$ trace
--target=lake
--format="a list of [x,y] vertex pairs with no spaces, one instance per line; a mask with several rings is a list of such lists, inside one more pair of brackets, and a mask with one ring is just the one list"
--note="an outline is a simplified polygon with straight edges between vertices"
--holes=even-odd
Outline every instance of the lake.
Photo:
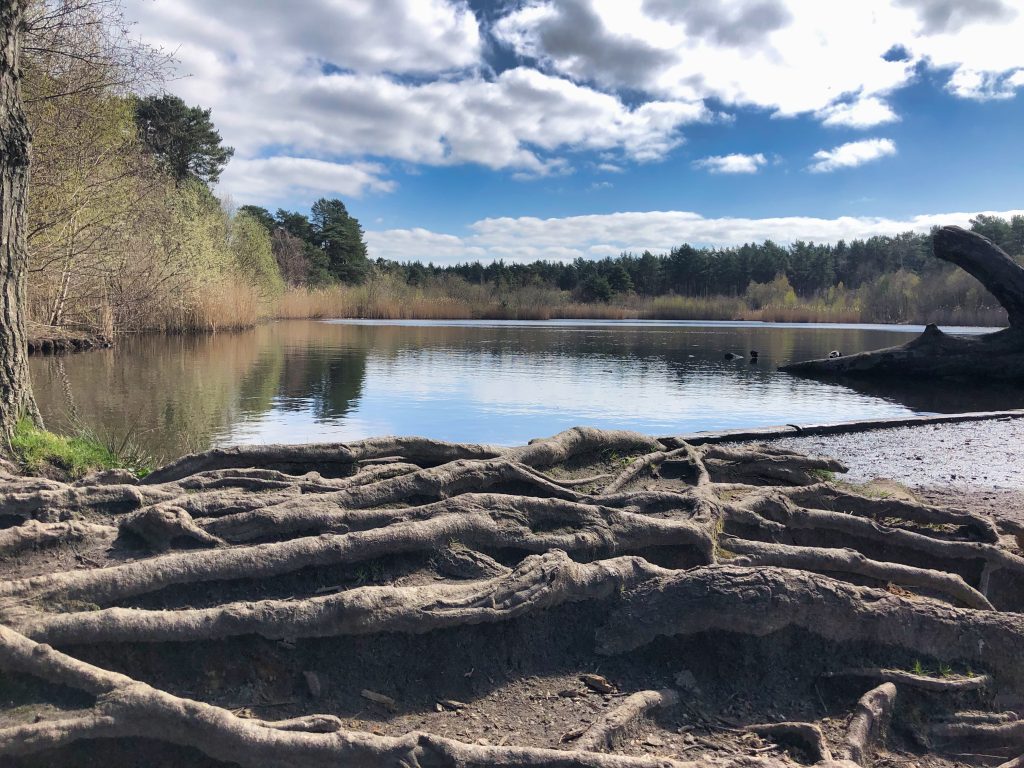
[[[579,424],[671,434],[722,428],[845,420],[1024,406],[1021,388],[975,388],[934,384],[907,386],[822,383],[779,373],[776,366],[790,361],[825,356],[834,348],[849,353],[902,343],[921,328],[728,322],[594,321],[503,322],[483,321],[289,321],[268,324],[246,332],[183,337],[150,336],[126,339],[116,348],[60,357],[32,357],[31,366],[37,400],[49,427],[65,429],[78,423],[116,441],[130,437],[163,460],[193,450],[236,443],[342,441],[383,434],[417,434],[451,440],[516,444]],[[760,352],[756,365],[745,359],[750,349]],[[729,351],[744,354],[744,360],[725,361]]]

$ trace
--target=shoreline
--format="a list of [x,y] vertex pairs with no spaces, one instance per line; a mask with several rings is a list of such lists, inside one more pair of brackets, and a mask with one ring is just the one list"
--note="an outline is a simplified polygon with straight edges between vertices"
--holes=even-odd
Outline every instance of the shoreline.
[[954,414],[941,414],[822,423],[806,425],[790,424],[749,429],[715,430],[671,436],[659,437],[661,441],[679,444],[686,442],[692,445],[774,440],[799,437],[841,435],[897,428],[1024,418],[1024,409],[1008,409],[1010,410],[969,412]]
[[29,355],[51,355],[113,347],[114,339],[104,334],[59,326],[54,326],[28,321],[25,330]]
[[[94,332],[51,326],[29,321],[26,328],[28,354],[35,356],[56,355],[114,347],[119,337],[152,336],[203,336],[224,333],[242,333],[270,324],[288,322],[316,322],[361,325],[470,325],[495,324],[548,326],[605,325],[612,327],[704,326],[731,327],[822,328],[872,330],[885,330],[910,334],[923,332],[925,325],[914,323],[851,322],[836,321],[751,319],[702,319],[575,317],[536,319],[494,318],[438,318],[434,317],[400,318],[336,317],[315,316],[311,317],[281,317],[267,318],[251,326],[185,330],[152,330],[127,333],[112,337]],[[952,334],[977,334],[998,331],[1000,327],[942,324],[940,328]]]

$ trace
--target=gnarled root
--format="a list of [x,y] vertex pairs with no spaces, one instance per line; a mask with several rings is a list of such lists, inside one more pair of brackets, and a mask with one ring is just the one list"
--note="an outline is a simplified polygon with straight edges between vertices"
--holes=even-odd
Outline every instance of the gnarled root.
[[853,574],[905,586],[921,587],[950,597],[968,607],[993,611],[993,606],[983,594],[968,585],[959,575],[936,570],[872,560],[853,549],[806,547],[751,541],[728,535],[720,537],[721,546],[743,557],[732,562],[738,565],[767,565],[836,574]]
[[831,458],[807,456],[768,446],[758,446],[750,448],[735,448],[709,444],[698,449],[712,481],[730,483],[748,483],[766,485],[806,485],[820,482],[822,473],[846,472],[847,468],[840,462]]
[[585,731],[574,744],[575,749],[591,751],[612,751],[636,724],[638,720],[648,715],[652,710],[674,706],[680,701],[678,693],[670,689],[642,691],[632,694]]
[[[1004,549],[1004,541],[987,518],[912,501],[873,499],[820,481],[841,463],[764,447],[693,446],[631,433],[577,428],[512,449],[385,437],[345,445],[224,449],[186,458],[138,483],[115,475],[74,484],[3,477],[0,513],[30,521],[0,532],[0,552],[79,540],[84,551],[57,554],[72,570],[11,558],[13,570],[44,575],[0,581],[0,666],[96,695],[96,706],[81,715],[0,729],[0,760],[93,738],[143,737],[197,748],[214,758],[251,766],[699,766],[658,757],[624,757],[595,751],[626,748],[623,737],[641,717],[678,699],[672,690],[659,690],[663,645],[610,663],[628,667],[635,659],[655,662],[640,672],[641,687],[593,725],[589,697],[558,699],[575,724],[592,724],[568,750],[476,745],[418,731],[391,737],[347,730],[337,716],[306,714],[286,720],[242,719],[221,708],[177,697],[53,650],[35,639],[82,650],[94,658],[112,654],[126,670],[164,654],[194,655],[153,644],[225,641],[239,647],[253,644],[288,669],[271,677],[283,686],[304,680],[311,696],[288,705],[300,707],[322,695],[313,690],[302,662],[278,656],[294,651],[296,638],[382,636],[382,643],[434,645],[434,635],[403,641],[399,636],[451,632],[461,642],[479,633],[510,655],[508,670],[534,665],[519,637],[552,637],[550,621],[569,616],[573,652],[551,656],[557,673],[593,668],[582,620],[599,622],[598,652],[624,654],[662,636],[702,635],[684,646],[700,655],[714,633],[763,637],[788,628],[832,645],[851,659],[823,660],[818,673],[882,683],[861,700],[834,758],[815,723],[769,722],[750,729],[764,737],[797,745],[822,768],[865,762],[892,709],[893,685],[920,690],[940,707],[962,699],[932,693],[992,691],[1012,695],[1024,688],[1024,614],[992,609],[1015,608],[1024,581],[1024,558]],[[960,715],[952,723],[935,724],[929,732],[934,744],[969,739],[1019,739],[1017,721]],[[931,677],[882,666],[861,668],[889,648],[900,657],[962,663],[983,672],[969,677]],[[188,550],[132,559],[132,536],[114,538],[120,530],[141,536],[156,551],[184,545]],[[470,695],[496,682],[489,673],[451,689]],[[785,758],[745,757],[732,765],[784,768]],[[378,672],[337,668],[373,689]],[[636,457],[609,479],[611,455]],[[346,693],[331,679],[326,689],[344,711]],[[679,738],[650,738],[630,750],[670,743],[679,748]],[[445,717],[445,712],[401,711],[388,716]],[[303,642],[304,655],[341,643]],[[693,714],[712,729],[720,727],[694,703]],[[683,751],[717,746],[703,739],[691,739]],[[710,706],[720,689],[705,688]]]
[[[592,506],[565,503],[549,499],[511,499],[514,514],[489,514],[486,507],[473,507],[469,498],[464,510],[347,534],[328,534],[276,543],[169,554],[107,568],[53,574],[0,583],[0,597],[41,597],[58,594],[65,597],[106,604],[173,585],[247,578],[268,578],[307,567],[361,562],[402,553],[436,551],[454,540],[478,550],[510,549],[542,553],[550,549],[609,554],[669,546],[688,552],[693,559],[711,561],[713,544],[710,528],[714,521],[678,521]],[[558,523],[561,527],[552,530],[550,523]]]
[[113,541],[117,533],[117,529],[111,526],[98,525],[79,521],[71,521],[46,523],[34,520],[27,520],[24,524],[0,530],[0,555],[12,554],[23,550],[100,538]]
[[960,677],[934,677],[896,669],[872,667],[847,669],[827,674],[831,677],[860,677],[897,684],[901,686],[932,692],[941,692],[960,693],[981,690],[991,685],[992,679],[990,675],[975,675]]
[[606,598],[668,572],[640,558],[626,557],[586,564],[575,563],[564,552],[552,551],[524,559],[517,568],[488,580],[415,587],[361,587],[336,594],[302,600],[270,600],[219,605],[213,608],[169,611],[113,608],[62,614],[27,614],[14,624],[27,637],[55,644],[91,644],[109,642],[143,642],[211,640],[253,634],[273,639],[353,635],[393,632],[419,634],[441,628],[505,621],[529,613],[565,603]]
[[641,585],[626,596],[599,633],[599,651],[618,654],[645,645],[657,637],[721,630],[762,637],[788,627],[796,627],[828,640],[839,642],[870,642],[936,658],[966,661],[990,670],[999,683],[1015,687],[1024,683],[1024,672],[1019,663],[1019,648],[1024,639],[1024,615],[956,608],[938,602],[901,597],[879,589],[856,586],[814,573],[770,567],[707,566],[676,573]]
[[120,523],[121,530],[128,531],[140,537],[155,551],[165,551],[171,548],[173,543],[185,539],[207,546],[220,546],[226,544],[223,540],[198,527],[187,512],[181,509],[158,504],[124,518]]
[[841,756],[863,766],[866,762],[874,744],[883,739],[890,720],[897,693],[896,685],[886,682],[866,693],[859,701],[847,729],[846,739],[841,752]]
[[927,740],[934,746],[945,751],[958,751],[964,749],[993,751],[1002,750],[1012,754],[1019,751],[1024,743],[1024,722],[1017,720],[1006,722],[974,722],[967,720],[933,723],[927,728]]

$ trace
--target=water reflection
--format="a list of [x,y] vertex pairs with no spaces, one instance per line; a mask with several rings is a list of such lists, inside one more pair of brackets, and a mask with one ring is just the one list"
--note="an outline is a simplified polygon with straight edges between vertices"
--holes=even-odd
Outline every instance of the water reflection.
[[[75,420],[119,437],[130,431],[162,458],[222,443],[348,440],[375,434],[414,433],[449,439],[514,443],[580,423],[673,434],[702,429],[905,415],[915,412],[970,410],[981,407],[1020,407],[1024,398],[1018,390],[967,392],[962,388],[886,388],[814,382],[778,373],[778,364],[842,349],[846,353],[904,342],[908,334],[889,328],[662,323],[642,324],[582,324],[285,322],[264,326],[249,332],[205,337],[149,337],[126,341],[117,348],[61,358],[33,358],[33,376],[40,405],[49,423],[62,427]],[[742,354],[744,359],[725,361],[729,351]],[[748,361],[749,350],[759,351],[757,364]]]

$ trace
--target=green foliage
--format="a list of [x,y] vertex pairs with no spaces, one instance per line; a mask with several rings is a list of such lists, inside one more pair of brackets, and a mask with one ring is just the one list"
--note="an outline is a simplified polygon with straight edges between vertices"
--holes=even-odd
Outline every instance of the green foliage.
[[49,466],[56,467],[74,478],[79,478],[93,471],[105,469],[124,468],[144,477],[152,469],[150,460],[136,449],[128,436],[118,443],[103,440],[87,429],[81,429],[74,435],[62,436],[38,428],[28,419],[19,422],[12,439],[12,450],[18,462],[30,473],[37,473]]
[[362,228],[357,219],[349,215],[345,206],[341,200],[321,198],[313,204],[311,212],[311,222],[314,234],[320,247],[327,256],[329,273],[343,283],[356,284],[364,282],[368,275],[370,267]]
[[257,221],[267,230],[268,234],[272,234],[278,225],[273,216],[267,209],[260,206],[252,205],[244,205],[239,208],[237,213],[240,215],[247,215],[253,218]]
[[607,278],[594,274],[587,277],[582,284],[580,291],[581,298],[585,301],[592,302],[598,301],[603,302],[607,302],[613,297],[613,290]]
[[630,292],[633,288],[633,281],[629,274],[622,265],[616,265],[609,270],[606,279],[612,290],[619,293]]
[[882,274],[870,282],[863,293],[862,300],[864,309],[873,316],[891,322],[906,322],[911,316],[915,307],[921,281],[919,276],[905,270],[900,270],[894,273]]
[[757,310],[769,307],[793,307],[797,305],[798,299],[795,291],[785,274],[779,274],[771,282],[759,283],[752,281],[748,284],[744,297],[751,308]]
[[276,296],[284,290],[284,283],[272,250],[270,235],[265,226],[249,212],[239,212],[231,222],[230,233],[230,244],[240,276],[250,285],[257,288],[265,297]]
[[233,148],[222,145],[222,139],[211,120],[211,110],[196,106],[190,107],[179,97],[169,94],[139,99],[136,105],[136,121],[143,143],[169,172],[180,182],[193,177],[206,184],[215,183],[234,152]]

